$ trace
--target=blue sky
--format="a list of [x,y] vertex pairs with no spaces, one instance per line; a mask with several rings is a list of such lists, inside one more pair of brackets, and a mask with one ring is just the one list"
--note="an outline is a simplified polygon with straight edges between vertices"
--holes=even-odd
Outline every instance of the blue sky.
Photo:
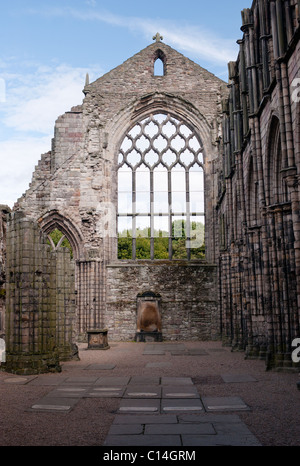
[[242,37],[241,27],[241,9],[251,7],[252,0],[188,0],[184,2],[176,0],[152,0],[148,2],[132,0],[14,0],[8,2],[1,0],[0,38],[2,46],[0,52],[0,204],[7,204],[12,207],[15,201],[25,192],[31,180],[32,174],[41,154],[51,149],[55,119],[75,105],[81,104],[83,99],[82,91],[87,73],[92,81],[114,68],[150,44],[154,35],[159,32],[164,36],[164,42],[224,80],[228,79],[227,62],[236,59],[238,51],[236,41]]

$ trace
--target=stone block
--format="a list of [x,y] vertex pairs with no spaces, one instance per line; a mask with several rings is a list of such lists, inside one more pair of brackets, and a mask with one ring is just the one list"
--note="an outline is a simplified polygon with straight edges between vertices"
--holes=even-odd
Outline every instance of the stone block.
[[162,414],[177,413],[181,414],[183,413],[187,413],[196,412],[194,413],[204,412],[203,406],[200,399],[189,399],[183,398],[181,399],[162,399],[161,404],[161,410]]
[[160,414],[160,400],[154,399],[122,399],[117,413],[122,413],[126,414],[130,413],[137,414]]
[[216,431],[211,423],[203,423],[201,424],[165,424],[147,425],[146,423],[145,430],[145,435],[149,434],[156,435],[177,435],[175,434],[184,435],[198,435],[196,436],[205,435],[216,435]]
[[169,447],[181,446],[181,440],[180,435],[125,435],[109,435],[104,442],[104,446],[109,446],[128,447],[132,446],[136,447],[143,446],[148,446],[153,447],[158,446],[165,447]]
[[242,410],[242,411],[250,409],[240,397],[208,397],[204,396],[206,397],[202,397],[202,401],[207,412],[211,412],[220,411],[238,411]]
[[146,399],[151,398],[160,398],[161,396],[161,387],[157,385],[138,385],[130,384],[127,388],[124,395],[125,398],[132,398],[130,399],[137,398],[137,399],[144,398]]

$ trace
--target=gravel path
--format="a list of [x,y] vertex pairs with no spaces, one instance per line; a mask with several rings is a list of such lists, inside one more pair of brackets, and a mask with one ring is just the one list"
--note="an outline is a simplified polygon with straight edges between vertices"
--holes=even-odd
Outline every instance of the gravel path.
[[[0,371],[0,446],[84,446],[103,445],[120,403],[120,398],[81,398],[69,413],[34,411],[30,408],[66,378],[87,377],[145,376],[174,377],[191,377],[201,396],[219,397],[238,396],[251,408],[249,411],[235,412],[247,426],[263,446],[300,446],[300,391],[296,388],[300,376],[294,372],[266,372],[264,361],[252,360],[245,360],[244,353],[232,352],[217,342],[175,342],[155,344],[145,343],[118,342],[110,344],[110,349],[106,351],[87,350],[86,345],[80,344],[79,349],[80,361],[63,363],[61,373],[22,377]],[[226,376],[246,376],[246,381],[226,381]],[[113,365],[115,368],[100,369],[91,367],[95,364]],[[166,350],[164,354],[150,354],[153,348],[155,353],[158,345]],[[256,380],[247,381],[250,376]],[[205,354],[196,354],[201,350]]]

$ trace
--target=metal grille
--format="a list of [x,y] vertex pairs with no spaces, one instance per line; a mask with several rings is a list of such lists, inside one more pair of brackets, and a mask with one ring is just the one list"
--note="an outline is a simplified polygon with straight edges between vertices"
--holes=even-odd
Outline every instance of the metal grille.
[[168,243],[168,257],[162,257],[170,259],[174,258],[174,248],[178,243],[179,238],[185,241],[185,248],[181,252],[180,259],[193,259],[193,252],[203,246],[204,236],[204,187],[203,164],[203,151],[201,142],[193,130],[185,123],[169,114],[157,113],[150,116],[136,124],[125,136],[119,149],[118,180],[118,230],[119,238],[126,237],[132,239],[132,259],[136,259],[139,239],[143,238],[149,242],[149,257],[144,257],[152,260],[158,258],[157,251],[162,240]]

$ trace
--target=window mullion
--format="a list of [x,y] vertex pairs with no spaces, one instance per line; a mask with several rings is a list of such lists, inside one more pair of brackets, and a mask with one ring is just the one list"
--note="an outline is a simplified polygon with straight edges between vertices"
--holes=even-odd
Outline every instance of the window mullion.
[[133,169],[132,174],[132,210],[133,214],[132,219],[132,259],[136,261],[136,173]]
[[151,260],[154,260],[154,195],[153,176],[153,170],[151,170],[150,173],[150,256]]
[[190,170],[186,169],[186,239],[187,257],[189,261],[191,258],[191,222],[190,217],[191,219],[190,204],[190,196],[189,175],[189,171]]
[[169,225],[169,260],[172,260],[172,195],[171,176],[171,171],[172,170],[168,169],[168,205]]
[[[196,226],[200,221],[199,215],[205,217],[205,213],[199,213],[196,205],[199,194],[201,203],[203,199],[197,184],[197,177],[194,172],[199,173],[202,166],[199,155],[202,150],[201,145],[191,127],[187,126],[183,121],[164,112],[151,115],[134,126],[126,136],[120,149],[121,160],[119,166],[122,170],[125,164],[131,172],[131,181],[129,175],[128,170],[124,169],[120,177],[121,195],[130,191],[130,183],[132,188],[131,197],[132,209],[128,214],[131,218],[131,225],[122,220],[122,224],[132,229],[132,255],[128,256],[129,246],[125,241],[120,242],[123,257],[130,257],[135,261],[140,254],[137,249],[141,247],[141,256],[153,260],[157,257],[180,258],[190,259],[199,253],[192,249],[193,225],[192,221],[195,215]],[[140,228],[144,230],[146,224],[148,229],[147,241],[136,239]],[[126,199],[121,198],[121,210],[116,214],[118,218],[124,216],[126,211]],[[162,241],[155,239],[155,228],[162,229],[162,234],[166,239]],[[180,218],[184,228],[185,245],[182,237],[177,234]],[[151,204],[146,209],[142,206],[146,200]],[[179,205],[185,201],[185,209],[175,207]],[[174,221],[176,222],[176,233],[172,232]],[[157,215],[164,217],[163,221],[156,220]],[[185,182],[185,188],[178,186]],[[150,175],[150,194],[149,190],[149,173]],[[165,232],[168,228],[168,240]],[[164,207],[167,200],[168,208]],[[149,254],[149,241],[150,243],[150,257]],[[203,181],[199,180],[201,187]]]

